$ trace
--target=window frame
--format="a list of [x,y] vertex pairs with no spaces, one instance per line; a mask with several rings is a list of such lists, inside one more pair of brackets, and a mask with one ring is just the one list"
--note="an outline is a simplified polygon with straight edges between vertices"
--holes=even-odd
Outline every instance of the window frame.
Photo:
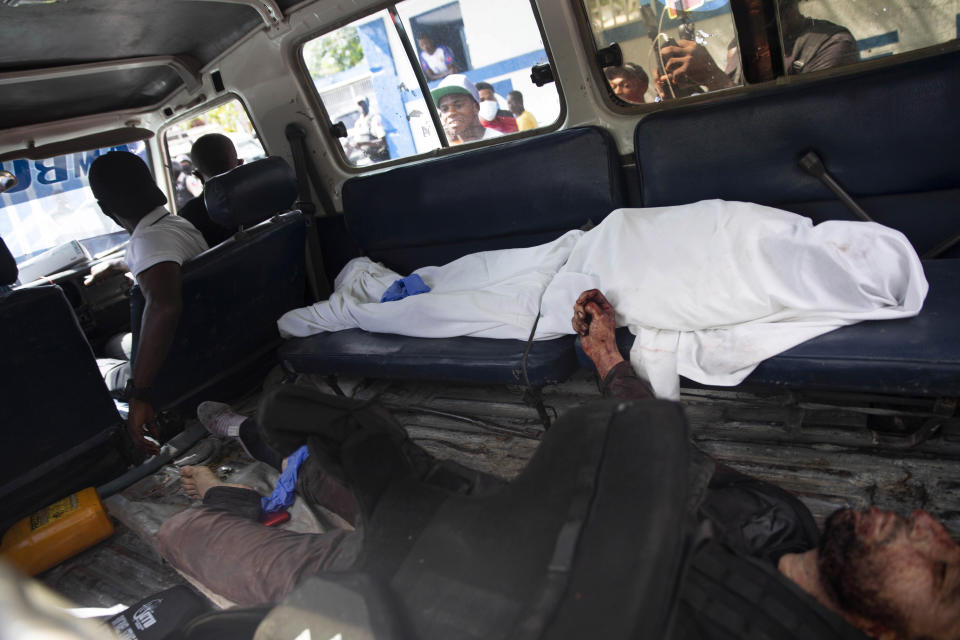
[[226,92],[213,99],[196,106],[168,120],[157,130],[155,138],[161,159],[164,163],[163,179],[168,200],[168,208],[179,216],[179,211],[175,204],[175,189],[170,177],[170,166],[174,159],[170,156],[166,136],[167,132],[174,126],[186,120],[196,117],[228,102],[236,100],[244,111],[267,157],[271,155],[265,141],[258,128],[250,110],[241,96],[233,92]]
[[[459,153],[469,152],[475,149],[534,137],[558,130],[565,125],[567,114],[567,107],[562,85],[556,71],[556,63],[545,32],[542,18],[534,0],[527,0],[539,33],[540,39],[549,64],[554,73],[554,80],[551,84],[556,88],[560,109],[556,120],[549,125],[521,132],[514,132],[493,140],[480,140],[461,145],[444,145],[447,136],[441,131],[437,131],[442,146],[436,149],[367,165],[354,165],[348,162],[339,138],[334,137],[331,130],[334,124],[306,67],[303,50],[307,43],[374,14],[386,10],[389,16],[403,0],[392,0],[367,7],[317,29],[309,31],[291,43],[289,50],[296,72],[296,79],[308,97],[308,103],[316,116],[315,123],[321,134],[329,143],[334,153],[330,155],[344,172],[356,175]],[[428,82],[421,68],[414,47],[412,57],[406,46],[415,47],[414,43],[410,41],[408,29],[397,29],[397,34],[404,46],[404,54],[418,80],[418,86],[425,86]],[[431,111],[431,122],[438,122],[439,114],[432,100],[424,100]],[[390,28],[397,28],[391,24]]]

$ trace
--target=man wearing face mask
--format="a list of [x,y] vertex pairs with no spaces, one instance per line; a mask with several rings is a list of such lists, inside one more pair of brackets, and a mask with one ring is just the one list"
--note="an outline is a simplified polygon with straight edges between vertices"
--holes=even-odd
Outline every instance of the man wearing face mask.
[[447,76],[431,93],[440,114],[441,124],[450,144],[455,145],[482,140],[486,140],[502,136],[501,132],[484,126],[480,118],[480,98],[477,88],[464,74],[453,74]]
[[480,82],[475,84],[480,100],[480,121],[484,127],[505,133],[518,132],[518,126],[515,118],[509,111],[500,109],[494,88],[489,83]]

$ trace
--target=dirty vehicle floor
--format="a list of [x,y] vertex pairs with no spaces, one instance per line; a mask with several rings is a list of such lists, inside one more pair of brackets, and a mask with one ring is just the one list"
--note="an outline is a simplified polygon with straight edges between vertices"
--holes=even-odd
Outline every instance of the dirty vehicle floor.
[[[957,418],[939,419],[944,409],[926,401],[890,401],[884,398],[831,394],[755,393],[727,390],[684,388],[682,397],[696,444],[719,460],[745,472],[776,483],[795,493],[809,506],[819,523],[839,506],[865,507],[872,504],[906,513],[921,506],[940,518],[955,537],[960,536],[960,428]],[[536,449],[543,429],[536,410],[522,401],[522,389],[430,383],[341,380],[345,393],[363,399],[376,397],[396,415],[414,439],[432,453],[509,479],[516,475]],[[42,582],[83,606],[103,606],[133,602],[175,584],[184,584],[184,579],[157,556],[152,536],[162,516],[191,502],[179,492],[179,481],[172,467],[167,467],[121,494],[122,520],[112,538],[41,576]],[[583,372],[570,381],[543,389],[544,403],[552,416],[599,397],[594,380]],[[224,446],[209,464],[232,482],[248,463],[239,447]],[[296,383],[331,392],[323,379],[301,376]],[[235,406],[242,413],[253,413],[257,398],[249,398]],[[150,512],[146,519],[128,516],[139,511]],[[111,513],[118,507],[107,502]]]

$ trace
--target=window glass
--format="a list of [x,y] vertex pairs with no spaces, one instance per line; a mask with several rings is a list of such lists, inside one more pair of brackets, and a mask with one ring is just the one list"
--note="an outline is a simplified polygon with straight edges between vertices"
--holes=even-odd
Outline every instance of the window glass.
[[234,99],[217,106],[205,112],[172,125],[163,134],[171,164],[169,168],[171,184],[174,188],[175,209],[179,211],[185,203],[202,192],[202,183],[190,157],[192,144],[206,134],[222,134],[229,138],[235,148],[238,159],[245,163],[266,157],[266,153],[247,113],[240,100]]
[[387,11],[383,10],[306,43],[302,50],[304,64],[332,123],[343,123],[348,137],[338,139],[349,164],[360,166],[408,156],[439,148],[440,142],[419,90],[416,77]]
[[[441,123],[451,145],[552,125],[559,118],[561,109],[557,87],[553,83],[538,87],[530,80],[530,70],[534,65],[549,63],[534,14],[528,0],[461,0],[456,2],[429,0],[406,0],[395,5],[416,50],[420,67],[439,106]],[[474,97],[480,98],[479,104],[473,107]],[[476,89],[476,96],[471,96],[471,87]]]
[[597,47],[601,48],[615,42],[620,45],[623,55],[624,65],[603,69],[614,95],[629,104],[670,100],[735,86],[742,83],[734,23],[728,0],[595,0],[583,0]]
[[68,154],[37,161],[24,159],[0,162],[0,170],[8,170],[17,177],[18,185],[0,195],[0,234],[18,263],[22,262],[56,246],[75,240],[92,256],[110,251],[124,243],[130,235],[102,213],[88,186],[88,170],[95,158],[112,150],[130,151],[138,155],[150,165],[145,142],[137,142],[118,146]]
[[332,122],[342,122],[348,136],[339,140],[348,163],[359,166],[425,153],[443,146],[432,119],[433,95],[423,98],[417,75],[422,74],[448,114],[439,116],[450,144],[490,139],[555,123],[561,111],[556,85],[537,87],[529,80],[531,66],[548,61],[530,3],[526,0],[408,0],[394,6],[415,51],[415,59],[411,61],[386,9],[307,42],[302,49],[304,64]]
[[784,43],[784,64],[787,74],[805,73],[891,55],[945,42],[960,36],[960,0],[851,0],[843,3],[824,0],[779,0],[779,5]]

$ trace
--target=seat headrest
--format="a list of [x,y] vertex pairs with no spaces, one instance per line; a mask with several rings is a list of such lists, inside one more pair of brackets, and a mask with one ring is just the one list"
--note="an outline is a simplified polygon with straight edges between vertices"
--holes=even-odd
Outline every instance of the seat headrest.
[[10,252],[2,238],[0,238],[0,285],[10,285],[16,282],[18,275],[18,268],[14,258]]
[[204,184],[204,200],[210,218],[219,225],[232,229],[241,226],[248,227],[289,209],[298,196],[295,172],[283,158],[277,156],[263,159],[236,167],[230,171],[210,179]]

